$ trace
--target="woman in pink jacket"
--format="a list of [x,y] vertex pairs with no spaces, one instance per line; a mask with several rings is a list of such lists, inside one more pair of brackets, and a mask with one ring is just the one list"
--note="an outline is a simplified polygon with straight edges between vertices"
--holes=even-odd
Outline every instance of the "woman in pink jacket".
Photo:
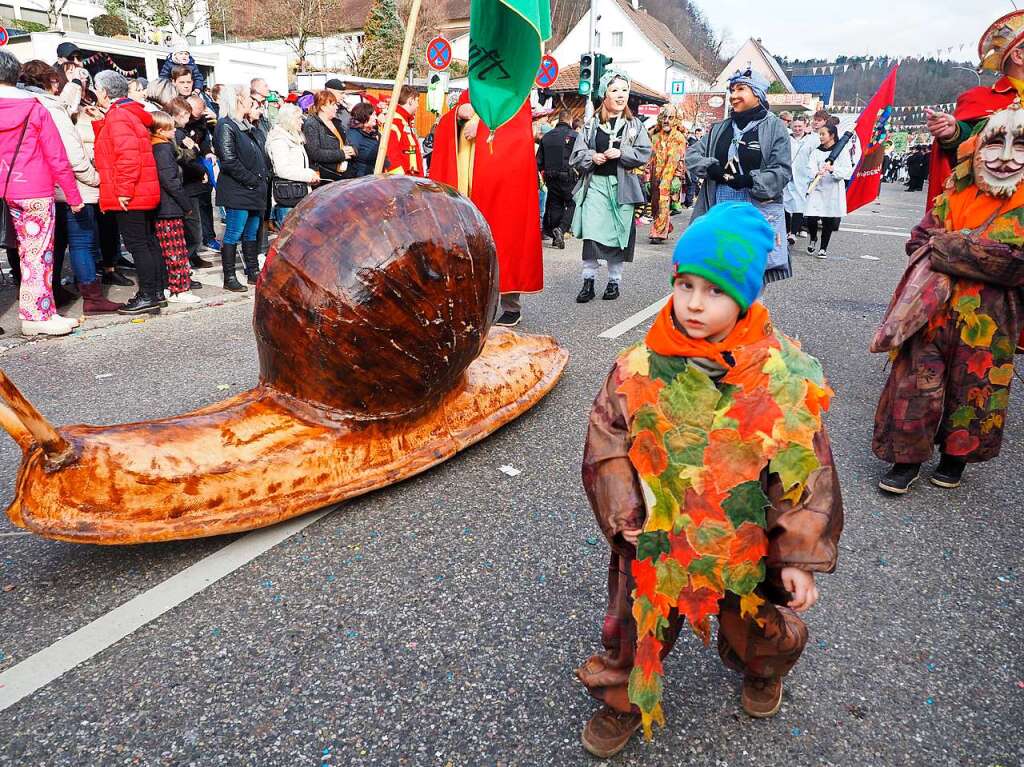
[[78,320],[61,317],[56,310],[51,283],[53,267],[53,248],[55,217],[54,188],[58,185],[65,194],[69,206],[75,213],[83,209],[83,202],[59,133],[51,116],[32,94],[15,87],[21,66],[17,58],[5,51],[0,51],[0,189],[8,204],[17,236],[21,273],[19,315],[24,335],[66,335],[78,324]]

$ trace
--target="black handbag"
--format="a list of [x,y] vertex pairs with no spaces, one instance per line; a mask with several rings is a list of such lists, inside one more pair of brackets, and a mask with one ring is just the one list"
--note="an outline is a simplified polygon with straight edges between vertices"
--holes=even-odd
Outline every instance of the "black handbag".
[[299,204],[310,192],[310,187],[308,183],[288,180],[275,177],[272,182],[273,198],[280,207],[292,208]]
[[2,240],[0,244],[3,248],[18,248],[18,243],[6,196],[16,160],[26,132],[29,116],[26,116],[21,128],[21,132],[9,166],[9,170],[6,178],[3,196],[0,200],[0,221],[3,227]]

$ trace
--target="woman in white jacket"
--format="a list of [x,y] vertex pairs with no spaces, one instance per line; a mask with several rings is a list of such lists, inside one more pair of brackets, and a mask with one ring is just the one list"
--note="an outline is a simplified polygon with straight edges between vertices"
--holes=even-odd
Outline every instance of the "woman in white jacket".
[[106,300],[95,268],[99,257],[98,207],[99,197],[99,175],[75,125],[67,102],[59,95],[66,90],[67,79],[63,71],[38,60],[23,63],[20,79],[25,89],[33,94],[48,111],[58,130],[76,180],[76,184],[84,205],[81,211],[75,213],[68,205],[64,194],[59,187],[55,189],[56,213],[54,248],[54,292],[57,297],[65,250],[69,253],[77,286],[84,300],[83,314],[115,313],[122,305]]
[[796,115],[790,123],[791,137],[790,141],[791,155],[792,178],[783,191],[783,199],[789,245],[794,244],[796,237],[802,229],[808,187],[813,176],[809,172],[808,161],[811,153],[817,145],[817,137],[810,132],[806,117]]
[[[848,152],[840,152],[833,163],[827,160],[838,139],[836,126],[826,124],[817,130],[821,144],[811,152],[806,166],[812,180],[820,177],[816,187],[808,195],[804,216],[810,238],[808,253],[822,259],[827,258],[827,250],[832,234],[839,229],[841,218],[846,215],[846,182],[853,176],[853,166]],[[819,219],[821,223],[821,244],[819,249],[817,239]]]
[[271,161],[274,180],[273,189],[275,198],[274,220],[279,227],[298,200],[294,197],[277,197],[288,185],[278,184],[279,180],[287,182],[297,182],[309,185],[318,184],[320,180],[319,172],[310,167],[308,156],[304,147],[305,140],[302,128],[302,111],[294,104],[284,104],[279,109],[275,125],[269,133],[266,142],[266,151]]

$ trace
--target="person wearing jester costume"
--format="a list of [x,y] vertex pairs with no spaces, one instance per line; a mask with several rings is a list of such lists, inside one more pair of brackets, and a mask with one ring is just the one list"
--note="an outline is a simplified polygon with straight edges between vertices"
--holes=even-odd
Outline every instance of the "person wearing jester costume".
[[1016,343],[1024,328],[1024,111],[1019,101],[981,121],[959,147],[956,167],[932,209],[914,229],[906,248],[910,261],[870,349],[891,354],[892,368],[876,411],[873,444],[875,456],[893,465],[879,483],[883,490],[896,494],[906,493],[938,444],[941,457],[930,481],[941,488],[958,488],[967,464],[987,461],[999,455],[1004,430]]
[[773,326],[768,310],[758,301],[767,257],[775,245],[775,232],[755,206],[746,202],[722,202],[692,223],[682,235],[673,254],[673,293],[643,342],[622,351],[592,407],[582,469],[583,485],[611,551],[608,586],[609,603],[602,630],[603,652],[592,656],[575,674],[603,705],[586,724],[581,739],[588,752],[604,759],[622,750],[641,724],[650,738],[652,721],[662,724],[663,659],[675,643],[685,618],[707,645],[713,615],[719,616],[718,650],[725,665],[743,674],[741,708],[753,717],[772,717],[781,706],[782,678],[793,668],[807,641],[807,628],[797,614],[813,606],[818,597],[814,573],[834,571],[843,518],[840,488],[822,415],[832,395],[818,362]]

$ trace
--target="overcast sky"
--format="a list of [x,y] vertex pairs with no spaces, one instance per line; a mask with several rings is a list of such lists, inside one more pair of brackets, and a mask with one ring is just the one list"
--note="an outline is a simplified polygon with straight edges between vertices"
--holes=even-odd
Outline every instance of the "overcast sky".
[[[695,0],[718,33],[728,30],[730,42],[722,53],[730,57],[745,39],[758,36],[771,53],[792,58],[833,57],[840,55],[934,55],[936,48],[954,46],[952,58],[977,62],[977,42],[991,22],[1014,9],[1009,0],[834,0],[827,2],[780,0]],[[1024,10],[1024,0],[1017,0],[1017,5]]]

